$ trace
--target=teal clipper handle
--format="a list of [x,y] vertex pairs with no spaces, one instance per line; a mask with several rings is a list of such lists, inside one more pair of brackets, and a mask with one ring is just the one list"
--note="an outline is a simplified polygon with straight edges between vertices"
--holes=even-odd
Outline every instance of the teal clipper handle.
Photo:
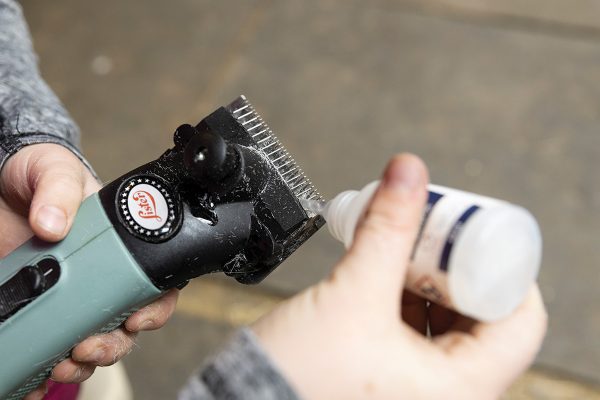
[[153,284],[127,250],[104,212],[97,194],[88,198],[82,205],[69,235],[57,245],[49,246],[37,240],[32,240],[23,245],[0,262],[0,281],[6,282],[1,287],[3,322],[0,326],[0,359],[5,360],[0,370],[0,380],[3,398],[12,392],[8,399],[18,399],[37,387],[48,375],[53,366],[67,356],[71,347],[91,334],[114,330],[134,310],[160,296],[161,290]]
[[245,284],[258,283],[324,224],[321,217],[308,214],[299,200],[321,200],[320,196],[245,97],[241,96],[229,105],[218,109],[195,126],[184,124],[174,134],[175,145],[157,159],[118,178],[84,201],[68,236],[59,243],[49,244],[33,238],[0,261],[0,360],[0,399],[19,400],[46,379],[54,365],[69,355],[72,348],[88,336],[114,330],[133,312],[175,287],[183,288],[190,279],[213,272],[222,272]]

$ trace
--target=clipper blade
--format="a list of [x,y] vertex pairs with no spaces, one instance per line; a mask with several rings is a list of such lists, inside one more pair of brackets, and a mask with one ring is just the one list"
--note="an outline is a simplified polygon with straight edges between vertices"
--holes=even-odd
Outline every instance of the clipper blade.
[[271,162],[276,169],[283,180],[295,196],[300,200],[304,199],[322,202],[324,200],[312,183],[292,157],[287,151],[273,132],[254,108],[244,95],[242,95],[225,107],[249,133],[259,149]]

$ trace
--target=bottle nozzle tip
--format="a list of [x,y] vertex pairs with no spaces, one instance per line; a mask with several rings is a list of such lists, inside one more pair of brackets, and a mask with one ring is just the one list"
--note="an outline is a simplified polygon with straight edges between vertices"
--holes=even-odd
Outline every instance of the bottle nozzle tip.
[[317,215],[323,215],[325,211],[326,207],[328,203],[326,201],[318,200],[303,199],[299,199],[300,203],[307,213]]

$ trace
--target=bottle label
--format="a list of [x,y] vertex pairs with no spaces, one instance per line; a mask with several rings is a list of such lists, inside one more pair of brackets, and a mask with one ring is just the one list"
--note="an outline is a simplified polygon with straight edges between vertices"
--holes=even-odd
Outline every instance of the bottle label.
[[411,266],[408,270],[407,285],[412,291],[434,302],[451,307],[452,303],[449,296],[447,277],[452,250],[464,227],[469,221],[480,209],[494,206],[503,203],[501,201],[452,189],[430,185],[428,203],[425,209],[421,228],[415,246],[411,260]]
[[460,234],[464,225],[467,221],[476,211],[480,209],[480,206],[473,205],[466,210],[460,217],[456,222],[449,233],[442,251],[439,269],[447,272],[448,268],[449,257],[455,242]]
[[428,191],[428,200],[424,211],[423,216],[418,235],[417,236],[411,257],[411,261],[414,260],[418,246],[421,240],[423,233],[424,228],[429,218],[430,213],[435,205],[443,196],[442,194],[432,191]]

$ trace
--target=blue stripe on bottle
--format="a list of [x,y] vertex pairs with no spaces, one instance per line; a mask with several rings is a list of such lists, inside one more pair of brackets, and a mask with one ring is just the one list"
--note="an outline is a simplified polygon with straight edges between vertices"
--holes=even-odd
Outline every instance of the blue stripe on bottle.
[[449,259],[452,249],[463,227],[466,222],[480,207],[475,205],[467,209],[456,222],[450,232],[447,239],[442,252],[439,268],[443,271],[447,272]]
[[415,256],[416,250],[421,239],[425,225],[435,204],[443,197],[443,194],[437,193],[438,192],[428,191],[428,197],[427,204],[424,211],[423,216],[420,227],[412,252],[411,257],[411,262]]

